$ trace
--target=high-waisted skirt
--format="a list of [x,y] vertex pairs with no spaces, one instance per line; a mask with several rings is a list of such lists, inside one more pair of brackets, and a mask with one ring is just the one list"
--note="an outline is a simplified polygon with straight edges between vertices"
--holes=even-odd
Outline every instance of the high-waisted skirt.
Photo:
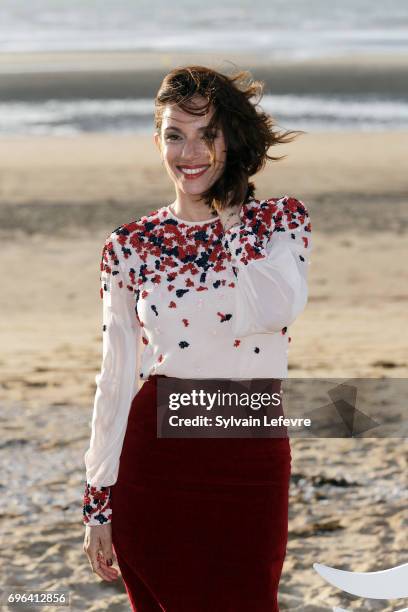
[[112,487],[112,542],[132,610],[140,612],[275,612],[279,610],[277,597],[279,582],[286,551],[288,520],[288,496],[291,466],[289,438],[157,438],[156,411],[157,375],[151,375],[132,400],[120,462],[117,482]]

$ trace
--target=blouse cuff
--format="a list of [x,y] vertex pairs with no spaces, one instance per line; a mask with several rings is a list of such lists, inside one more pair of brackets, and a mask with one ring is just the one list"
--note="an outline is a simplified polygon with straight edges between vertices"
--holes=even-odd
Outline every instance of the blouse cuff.
[[111,522],[112,509],[111,506],[111,489],[109,486],[95,487],[86,482],[83,499],[83,523],[90,526],[106,524]]

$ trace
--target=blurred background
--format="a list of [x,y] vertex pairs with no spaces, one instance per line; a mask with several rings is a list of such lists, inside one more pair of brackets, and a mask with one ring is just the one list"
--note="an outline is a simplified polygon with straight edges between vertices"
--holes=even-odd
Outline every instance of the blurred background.
[[[277,129],[303,129],[307,133],[269,153],[288,156],[280,162],[271,162],[255,179],[258,199],[290,195],[304,202],[311,216],[314,249],[311,256],[309,305],[290,330],[289,376],[303,378],[406,378],[408,371],[406,331],[408,231],[408,4],[403,0],[344,0],[340,2],[317,0],[250,0],[216,2],[123,0],[2,0],[0,7],[0,224],[3,278],[2,292],[0,416],[3,427],[0,515],[5,542],[1,557],[2,583],[41,589],[70,589],[75,610],[128,610],[123,583],[105,584],[92,574],[82,548],[81,498],[85,473],[82,461],[89,439],[95,380],[101,361],[101,304],[99,296],[99,262],[104,241],[114,228],[173,201],[174,193],[153,143],[153,100],[164,75],[176,66],[202,63],[227,74],[243,68],[265,83],[261,107],[275,118]],[[293,440],[289,547],[281,581],[281,610],[325,610],[336,604],[355,609],[391,611],[404,603],[362,601],[339,593],[320,579],[311,567],[315,561],[356,571],[375,571],[406,562],[407,448],[405,440],[369,439]]]

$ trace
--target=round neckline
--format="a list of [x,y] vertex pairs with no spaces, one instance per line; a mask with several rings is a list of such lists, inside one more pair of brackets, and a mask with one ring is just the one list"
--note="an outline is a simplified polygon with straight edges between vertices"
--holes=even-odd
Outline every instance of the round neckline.
[[164,210],[167,211],[168,216],[172,217],[174,219],[180,223],[188,225],[204,225],[210,223],[215,222],[219,220],[219,215],[214,216],[209,219],[205,220],[192,221],[186,220],[183,219],[175,215],[170,209],[171,204],[166,206],[164,206]]

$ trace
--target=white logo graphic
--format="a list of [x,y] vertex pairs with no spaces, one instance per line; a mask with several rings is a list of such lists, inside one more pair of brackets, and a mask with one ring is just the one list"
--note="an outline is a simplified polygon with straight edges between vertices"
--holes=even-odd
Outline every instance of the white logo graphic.
[[[337,569],[314,562],[313,566],[317,573],[328,582],[345,592],[365,598],[380,599],[398,599],[408,597],[408,563],[396,567],[381,571],[373,572],[353,572]],[[335,607],[332,612],[351,612],[339,607]],[[404,608],[394,612],[408,612],[408,608]]]

